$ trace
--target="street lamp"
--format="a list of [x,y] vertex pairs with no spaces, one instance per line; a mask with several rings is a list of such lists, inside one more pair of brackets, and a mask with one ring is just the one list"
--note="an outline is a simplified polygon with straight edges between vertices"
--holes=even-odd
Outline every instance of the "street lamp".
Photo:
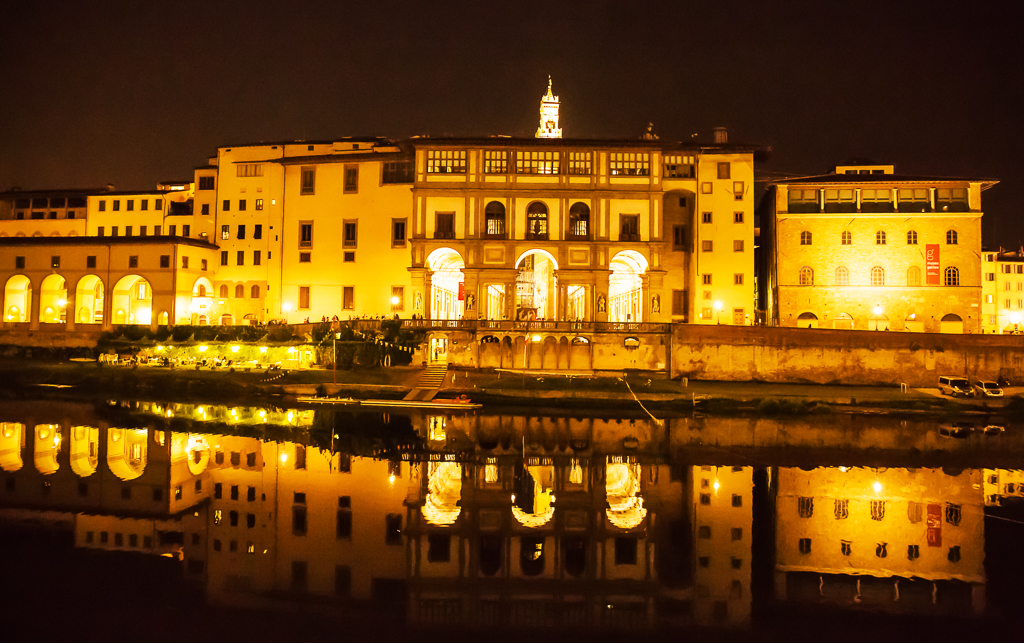
[[332,359],[333,383],[336,384],[336,366],[337,358],[336,345],[336,341],[340,338],[341,334],[340,332],[333,332],[332,335]]
[[876,304],[873,309],[873,313],[875,318],[875,330],[879,330],[879,320],[882,316],[883,312],[883,308],[880,304]]
[[723,307],[723,302],[719,300],[714,302],[713,306],[716,313],[716,323],[720,324],[720,313]]

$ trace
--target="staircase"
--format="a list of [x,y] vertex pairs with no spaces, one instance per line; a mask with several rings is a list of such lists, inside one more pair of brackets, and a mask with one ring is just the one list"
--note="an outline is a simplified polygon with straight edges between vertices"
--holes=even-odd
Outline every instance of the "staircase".
[[447,364],[429,366],[422,374],[414,387],[404,399],[405,400],[427,401],[433,399],[439,389],[444,383],[448,368]]

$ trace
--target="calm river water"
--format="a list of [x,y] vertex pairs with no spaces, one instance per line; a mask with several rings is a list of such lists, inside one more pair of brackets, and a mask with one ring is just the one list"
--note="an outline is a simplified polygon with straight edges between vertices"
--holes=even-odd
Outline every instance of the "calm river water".
[[325,640],[362,633],[368,640],[408,634],[441,638],[456,630],[520,638],[522,631],[558,639],[577,629],[597,638],[672,637],[691,631],[732,640],[857,640],[883,634],[943,640],[1010,628],[1019,618],[1024,530],[1024,427],[1004,424],[1005,432],[983,432],[987,419],[966,428],[881,415],[832,415],[789,418],[673,418],[660,423],[643,418],[469,414],[391,413],[107,401],[94,404],[26,401],[0,403],[0,515],[7,631],[31,640],[67,635],[99,640],[222,639],[225,628],[242,637]]

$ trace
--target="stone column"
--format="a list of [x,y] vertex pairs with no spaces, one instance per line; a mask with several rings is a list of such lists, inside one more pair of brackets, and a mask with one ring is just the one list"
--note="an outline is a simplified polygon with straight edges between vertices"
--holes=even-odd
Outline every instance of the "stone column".
[[39,317],[40,313],[40,301],[42,293],[42,280],[40,280],[38,287],[33,287],[30,283],[29,290],[30,303],[28,312],[29,330],[38,330],[40,323]]
[[666,293],[664,289],[664,281],[665,271],[657,270],[650,270],[644,276],[645,293],[647,297],[648,306],[650,310],[649,316],[645,318],[645,321],[656,322],[664,322],[669,319],[671,304],[670,299],[666,297]]
[[604,322],[608,321],[608,306],[609,278],[612,271],[606,270],[594,270],[595,279],[593,303],[594,321],[600,322]]
[[104,292],[102,321],[101,330],[104,331],[110,331],[112,328],[112,304],[115,280],[113,283],[103,282]]
[[469,320],[475,320],[479,318],[479,312],[483,304],[481,300],[481,287],[479,283],[479,269],[464,269],[464,319]]
[[[75,327],[77,310],[77,290],[75,289],[68,288],[65,298],[66,302],[65,307],[65,313],[66,317],[65,328],[68,331],[74,331]],[[65,281],[65,285],[67,285],[68,281]]]

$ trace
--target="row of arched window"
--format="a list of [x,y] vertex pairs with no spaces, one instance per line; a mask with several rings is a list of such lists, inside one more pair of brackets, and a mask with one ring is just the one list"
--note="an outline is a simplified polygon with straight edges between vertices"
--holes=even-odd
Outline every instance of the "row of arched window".
[[[234,287],[234,298],[245,298],[245,285],[239,284]],[[229,286],[223,283],[219,288],[219,298],[226,299],[229,297]],[[259,299],[261,292],[259,285],[253,285],[250,289],[250,297],[253,299]]]
[[[542,202],[536,201],[529,204],[527,208],[526,239],[546,240],[549,234],[547,205]],[[485,207],[485,218],[484,227],[485,235],[492,238],[505,238],[507,231],[506,210],[505,205],[497,201],[490,201]],[[590,234],[590,208],[584,203],[578,202],[570,206],[567,236],[571,238],[588,238]]]
[[[960,286],[959,269],[950,265],[944,271],[943,286]],[[886,286],[884,268],[875,265],[870,271],[870,286]],[[835,272],[835,286],[850,286],[850,273],[848,268],[844,266],[838,266]],[[799,286],[814,286],[814,270],[808,266],[803,266],[799,272]],[[907,270],[907,286],[921,286],[921,271],[919,267],[913,266]]]
[[[946,232],[946,244],[951,245],[958,245],[958,234],[956,230],[951,229]],[[813,241],[813,233],[805,230],[800,233],[800,245],[812,245]],[[918,245],[918,234],[916,230],[911,230],[906,233],[906,243],[909,245]],[[881,230],[875,232],[875,239],[876,245],[887,245],[887,237],[886,232]],[[841,236],[841,245],[852,245],[852,232],[848,231],[842,231]]]

